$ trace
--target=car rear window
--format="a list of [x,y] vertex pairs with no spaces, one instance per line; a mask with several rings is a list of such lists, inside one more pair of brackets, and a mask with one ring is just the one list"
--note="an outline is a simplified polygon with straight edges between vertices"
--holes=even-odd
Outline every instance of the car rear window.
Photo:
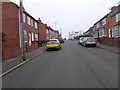
[[80,40],[83,40],[85,38],[80,38]]
[[90,38],[87,38],[87,40],[92,40],[90,41],[96,40],[92,37],[88,37]]
[[56,40],[51,40],[46,43],[53,43],[58,41]]

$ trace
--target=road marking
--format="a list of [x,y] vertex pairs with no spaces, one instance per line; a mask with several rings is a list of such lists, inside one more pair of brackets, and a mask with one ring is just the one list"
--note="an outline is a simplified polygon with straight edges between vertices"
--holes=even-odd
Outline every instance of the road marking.
[[1,74],[0,73],[0,77],[2,77],[8,74],[14,70],[25,64],[30,61],[34,58],[38,56],[39,55],[40,55],[46,51],[42,51],[44,52],[39,53],[36,55],[35,55],[32,57],[26,60],[15,66],[5,72]]

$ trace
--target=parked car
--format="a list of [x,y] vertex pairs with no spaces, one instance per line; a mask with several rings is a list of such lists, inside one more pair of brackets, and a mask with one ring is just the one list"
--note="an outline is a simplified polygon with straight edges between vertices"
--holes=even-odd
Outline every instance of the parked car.
[[82,44],[82,42],[84,38],[85,37],[80,37],[78,41],[78,44]]
[[60,50],[61,49],[61,45],[58,39],[52,39],[48,40],[48,42],[46,44],[46,51],[49,49],[56,49]]
[[85,37],[82,42],[82,45],[85,46],[92,45],[96,47],[97,43],[97,40],[95,38],[91,37]]
[[60,38],[58,39],[60,43],[64,43],[64,39],[62,38]]

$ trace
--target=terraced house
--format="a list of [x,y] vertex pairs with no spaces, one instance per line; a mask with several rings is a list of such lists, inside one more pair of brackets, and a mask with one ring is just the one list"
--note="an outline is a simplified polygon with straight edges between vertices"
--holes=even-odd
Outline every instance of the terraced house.
[[59,31],[57,30],[55,30],[49,26],[46,26],[47,36],[47,40],[52,39],[59,38]]
[[[4,38],[5,40],[2,44],[2,58],[3,60],[8,59],[21,54],[21,39],[20,22],[20,10],[19,6],[12,2],[2,2],[2,32],[5,33],[6,36]],[[42,40],[47,40],[47,31],[46,31],[48,26],[46,24],[42,23],[40,19],[38,20],[37,20],[27,12],[24,9],[23,16],[23,22],[24,32],[25,40],[24,45],[25,43],[25,48],[26,52],[28,52],[38,48],[39,46],[39,41]],[[50,37],[53,38],[58,38],[56,37]],[[54,29],[53,31],[55,31]],[[58,32],[57,34],[59,34]]]
[[[5,38],[4,36],[5,42],[3,42],[3,47],[2,51],[3,55],[2,54],[3,58],[3,59],[7,59],[14,56],[19,55],[21,52],[21,41],[20,24],[20,11],[19,6],[11,2],[2,2],[2,31],[6,34]],[[34,49],[38,48],[38,29],[39,31],[38,24],[39,24],[37,20],[30,15],[30,14],[25,11],[24,10],[23,19],[24,23],[24,27],[25,43],[26,51],[30,51]]]
[[83,34],[88,34],[93,36],[93,37],[97,38],[99,43],[112,46],[120,46],[120,5],[116,6],[115,6],[111,8],[111,11],[98,21],[87,31]]

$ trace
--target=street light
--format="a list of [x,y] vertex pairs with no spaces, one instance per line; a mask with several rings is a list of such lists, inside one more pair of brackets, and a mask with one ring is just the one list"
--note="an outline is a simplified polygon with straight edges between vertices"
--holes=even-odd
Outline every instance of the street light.
[[60,31],[61,37],[62,39],[62,29],[60,27]]
[[22,59],[24,62],[26,57],[25,56],[25,38],[23,28],[24,30],[23,23],[23,0],[20,0],[20,27],[21,39],[21,43],[22,55]]
[[57,22],[55,22],[55,30],[56,28]]

